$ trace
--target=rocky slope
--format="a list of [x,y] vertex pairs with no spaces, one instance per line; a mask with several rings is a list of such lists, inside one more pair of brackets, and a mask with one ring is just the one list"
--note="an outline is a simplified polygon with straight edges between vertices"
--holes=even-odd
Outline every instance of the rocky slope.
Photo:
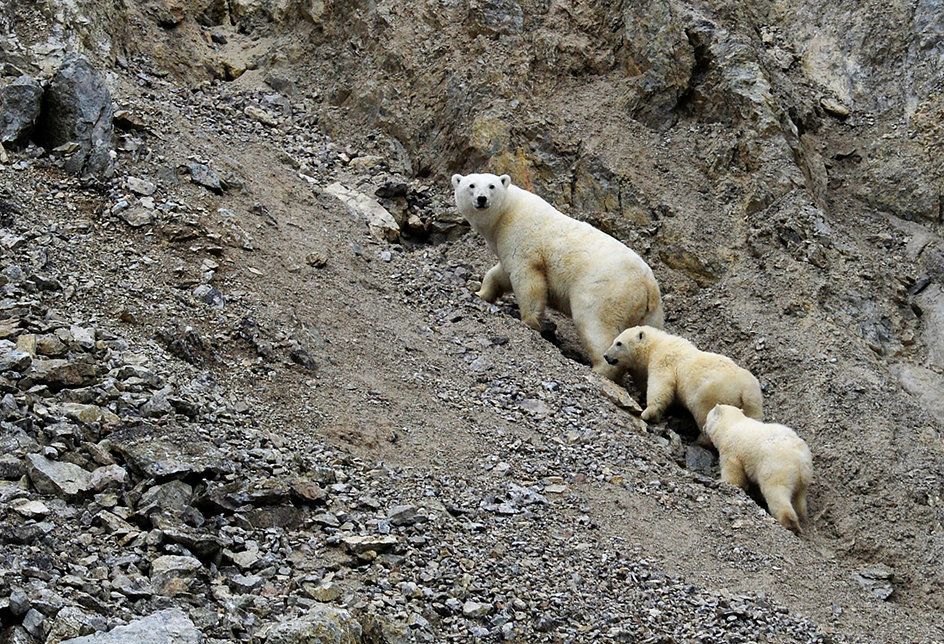
[[[14,136],[5,116],[0,174],[0,385],[1,639],[12,642],[127,641],[148,632],[167,641],[916,641],[942,641],[944,350],[944,181],[942,3],[868,4],[851,13],[812,3],[562,2],[491,0],[415,4],[153,0],[140,4],[13,0],[0,9],[3,114],[32,112]],[[792,425],[813,449],[812,528],[800,539],[781,529],[752,498],[717,482],[715,456],[690,444],[694,427],[680,413],[648,428],[632,412],[632,403],[589,377],[571,326],[560,316],[552,343],[519,324],[512,297],[490,307],[471,294],[492,258],[453,212],[448,175],[485,168],[503,173],[623,240],[647,258],[665,292],[667,327],[750,368],[762,380],[769,418]],[[72,113],[52,98],[72,95]]]

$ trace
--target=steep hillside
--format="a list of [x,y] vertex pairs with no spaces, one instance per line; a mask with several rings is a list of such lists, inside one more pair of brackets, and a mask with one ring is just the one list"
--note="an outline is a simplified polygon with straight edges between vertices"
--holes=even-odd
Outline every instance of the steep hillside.
[[[45,150],[40,133],[8,149],[0,173],[0,390],[0,541],[0,641],[57,642],[131,623],[117,641],[156,628],[172,641],[471,641],[942,642],[944,424],[944,139],[944,4],[932,0],[840,10],[820,4],[466,0],[417,3],[175,0],[104,3],[12,0],[0,8],[2,87],[24,73],[46,83],[69,52],[82,52],[102,74],[116,108],[115,174],[83,179],[66,172],[72,149]],[[502,173],[629,244],[650,263],[665,293],[666,328],[751,369],[762,382],[768,418],[793,426],[813,449],[812,527],[800,538],[780,528],[752,498],[717,481],[716,455],[693,446],[694,426],[681,412],[649,427],[591,377],[569,320],[556,315],[553,342],[523,327],[511,296],[492,307],[472,295],[493,257],[455,214],[448,175],[485,169]],[[391,218],[365,212],[363,196],[378,200]]]

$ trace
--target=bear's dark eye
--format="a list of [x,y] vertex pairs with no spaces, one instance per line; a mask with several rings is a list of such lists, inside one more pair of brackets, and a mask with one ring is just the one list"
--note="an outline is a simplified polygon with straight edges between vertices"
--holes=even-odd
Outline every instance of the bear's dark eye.
[[622,342],[616,342],[616,346],[620,347],[622,346]]
[[469,188],[472,189],[476,188],[475,187],[475,184],[469,184]]
[[496,187],[492,184],[490,184],[489,187],[490,190],[494,190],[495,188]]
[[638,339],[642,340],[644,332],[639,332]]

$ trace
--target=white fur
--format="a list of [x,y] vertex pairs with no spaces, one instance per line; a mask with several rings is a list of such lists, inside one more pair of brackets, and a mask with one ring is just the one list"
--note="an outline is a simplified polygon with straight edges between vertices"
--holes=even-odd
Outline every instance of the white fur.
[[762,396],[758,380],[748,371],[740,367],[726,356],[700,350],[687,340],[649,326],[639,326],[624,330],[606,351],[603,357],[611,364],[621,365],[632,372],[637,381],[646,383],[646,407],[641,416],[646,421],[658,421],[667,407],[677,399],[691,412],[700,430],[704,430],[707,414],[716,404],[723,403],[742,407],[749,415],[762,420]]
[[708,413],[705,431],[719,451],[722,480],[746,489],[749,481],[758,485],[772,515],[785,527],[797,533],[801,533],[801,524],[807,523],[807,489],[812,477],[812,458],[808,445],[790,428],[782,424],[764,423],[748,417],[738,408],[728,405],[718,405]]
[[452,177],[457,209],[482,237],[500,261],[485,274],[478,295],[491,303],[507,292],[514,291],[524,323],[540,331],[546,305],[550,306],[572,317],[595,370],[615,380],[623,375],[625,369],[608,365],[603,358],[604,351],[619,332],[630,325],[644,323],[659,327],[664,323],[660,290],[651,269],[636,253],[614,238],[586,223],[568,217],[538,196],[512,184],[508,175],[481,174],[457,175]]

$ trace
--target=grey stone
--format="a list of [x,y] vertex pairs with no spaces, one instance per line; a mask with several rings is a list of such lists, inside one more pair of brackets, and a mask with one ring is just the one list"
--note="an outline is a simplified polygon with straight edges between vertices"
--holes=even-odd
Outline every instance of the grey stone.
[[0,86],[0,143],[7,146],[15,147],[24,143],[31,133],[40,115],[42,103],[43,90],[39,82],[28,76],[22,75],[11,83]]
[[80,387],[89,385],[94,383],[98,374],[96,366],[92,363],[80,360],[56,359],[34,359],[26,375],[31,381],[43,383],[55,388],[66,387]]
[[193,494],[193,487],[183,481],[174,480],[148,488],[142,495],[137,504],[137,512],[145,516],[156,510],[174,513],[181,513],[190,505]]
[[25,630],[36,638],[41,638],[45,637],[44,628],[45,617],[42,613],[35,609],[31,608],[23,618],[22,625]]
[[75,174],[110,178],[114,173],[114,162],[111,156],[113,148],[113,107],[110,93],[101,75],[83,55],[69,54],[46,86],[43,98],[42,112],[38,129],[43,135],[43,145],[48,149],[57,148],[69,143],[76,143],[77,149],[65,157],[65,169]]
[[58,642],[94,633],[98,627],[104,628],[104,620],[99,617],[94,617],[74,606],[64,606],[51,621],[51,625],[47,634],[46,641],[51,642]]
[[202,570],[202,563],[194,557],[173,555],[164,555],[152,561],[150,580],[154,594],[169,597],[192,593],[198,576]]
[[892,584],[893,576],[893,570],[883,564],[878,564],[864,568],[853,573],[853,577],[864,589],[872,594],[879,599],[886,600],[893,594],[894,588]]
[[153,210],[141,206],[137,206],[121,211],[118,215],[126,224],[133,228],[139,228],[153,223],[155,219],[155,215]]
[[9,598],[9,608],[13,615],[18,616],[25,615],[30,608],[31,607],[29,598],[25,591],[20,588],[14,588],[11,592]]
[[156,186],[153,182],[131,176],[127,176],[126,181],[127,188],[136,194],[143,196],[148,196],[153,195],[156,190]]
[[428,517],[419,513],[416,507],[412,505],[399,505],[391,507],[388,511],[387,517],[391,524],[397,526],[402,526],[413,525],[419,522],[426,521]]
[[322,604],[314,604],[306,614],[298,618],[281,622],[267,632],[264,640],[265,644],[309,644],[315,642],[322,644],[360,644],[362,635],[362,626],[348,610]]
[[194,429],[174,426],[157,426],[144,423],[116,431],[109,436],[112,450],[121,455],[129,467],[149,477],[159,478],[180,477],[208,473],[224,473],[232,471],[232,463],[213,445],[199,436]]
[[203,644],[204,638],[184,611],[177,608],[171,608],[153,614],[146,617],[115,628],[106,633],[98,633],[67,640],[61,644],[126,644],[131,641],[137,644]]
[[399,542],[398,537],[391,535],[355,535],[342,538],[342,541],[347,550],[356,555],[365,553],[369,551],[382,552],[389,550]]
[[66,462],[53,461],[39,454],[29,454],[26,458],[28,474],[35,487],[42,493],[56,495],[66,499],[72,499],[87,492],[91,489],[89,472],[76,465]]
[[712,468],[715,460],[713,454],[708,450],[698,445],[687,445],[685,453],[686,468],[690,471],[708,476],[712,474]]
[[224,185],[214,171],[210,169],[207,165],[199,163],[189,163],[184,167],[191,177],[192,182],[205,187],[216,193],[221,194],[224,189]]
[[119,487],[125,484],[128,480],[128,474],[124,467],[114,464],[96,468],[90,475],[89,481],[92,488],[97,491],[101,491],[109,487]]
[[27,352],[21,351],[14,349],[5,349],[0,348],[0,372],[5,372],[13,370],[21,373],[29,368],[33,360],[31,355]]

